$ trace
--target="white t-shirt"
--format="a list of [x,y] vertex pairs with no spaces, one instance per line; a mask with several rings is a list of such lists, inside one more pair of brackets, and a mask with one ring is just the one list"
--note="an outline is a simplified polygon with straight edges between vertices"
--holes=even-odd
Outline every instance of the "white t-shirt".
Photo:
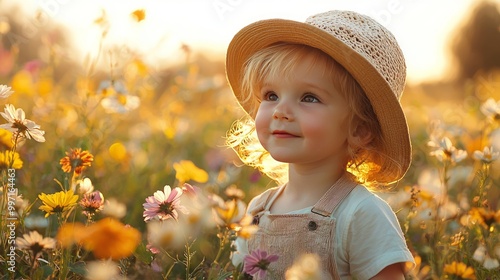
[[[335,258],[337,269],[341,279],[369,279],[391,264],[402,262],[415,262],[407,247],[405,239],[396,216],[389,205],[381,198],[368,190],[364,186],[358,185],[351,192],[333,212],[332,218],[336,219],[335,246]],[[249,253],[247,241],[238,237],[235,243],[237,251],[233,254],[232,259],[235,265],[242,262],[245,255]],[[313,206],[288,213],[297,214],[309,213]]]

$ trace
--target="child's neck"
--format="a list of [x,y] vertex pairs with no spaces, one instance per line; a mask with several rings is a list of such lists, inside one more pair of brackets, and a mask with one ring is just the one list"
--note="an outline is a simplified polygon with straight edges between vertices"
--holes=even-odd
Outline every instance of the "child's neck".
[[302,170],[298,170],[291,166],[289,172],[289,181],[281,194],[274,202],[271,208],[271,212],[274,214],[281,214],[296,210],[299,210],[308,207],[313,206],[336,181],[344,174],[345,170],[340,170],[325,172],[305,172]]
[[[299,192],[303,194],[313,194],[316,190],[320,193],[326,192],[346,171],[340,167],[335,169],[328,166],[324,166],[324,168],[320,168],[310,169],[299,167],[294,165],[290,165],[289,172],[289,180],[287,185],[288,190],[292,192]],[[309,187],[306,190],[305,187]]]

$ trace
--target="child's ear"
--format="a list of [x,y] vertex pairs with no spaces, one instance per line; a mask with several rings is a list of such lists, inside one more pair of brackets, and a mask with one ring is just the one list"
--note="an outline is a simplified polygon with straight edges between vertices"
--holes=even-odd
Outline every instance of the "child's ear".
[[356,129],[354,131],[352,140],[356,142],[357,145],[361,146],[365,146],[370,143],[373,139],[372,131],[365,125],[357,125]]

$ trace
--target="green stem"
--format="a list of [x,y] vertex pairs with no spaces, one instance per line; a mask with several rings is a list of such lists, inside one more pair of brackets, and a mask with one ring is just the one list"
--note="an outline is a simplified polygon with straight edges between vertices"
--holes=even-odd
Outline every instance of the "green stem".
[[69,264],[70,252],[70,248],[67,249],[65,248],[62,249],[61,260],[61,267],[59,275],[59,279],[62,280],[67,279],[67,276],[69,272]]
[[13,145],[11,151],[11,156],[9,164],[9,168],[12,168],[14,164],[15,158],[15,153],[17,149],[17,145],[19,138],[19,133],[15,133],[15,138],[13,142]]
[[442,221],[440,218],[440,212],[441,208],[445,203],[446,198],[447,194],[447,185],[448,179],[447,175],[448,169],[448,163],[444,162],[443,168],[441,173],[441,177],[440,179],[442,187],[442,191],[441,196],[438,201],[436,207],[436,211],[434,219],[434,233],[432,239],[431,245],[433,249],[433,253],[434,257],[433,266],[434,275],[441,275],[442,261],[441,254],[441,250],[438,245],[440,244],[439,240],[441,236],[442,226]]
[[213,262],[213,263],[217,264],[222,254],[223,250],[226,240],[227,233],[225,227],[221,233],[221,238],[219,238],[219,248],[216,256]]
[[163,278],[163,279],[167,280],[165,279],[169,279],[168,278],[171,273],[173,269],[176,264],[176,262],[174,262],[169,268],[167,272]]
[[186,257],[185,261],[186,271],[186,279],[190,279],[190,272],[191,258],[190,245],[186,237],[186,245],[185,243],[186,252],[185,257]]
[[477,202],[477,206],[480,207],[482,206],[482,203],[484,195],[484,188],[486,184],[486,181],[489,175],[489,164],[485,163],[482,164],[482,169],[480,173],[479,182],[479,194],[478,196],[479,198]]

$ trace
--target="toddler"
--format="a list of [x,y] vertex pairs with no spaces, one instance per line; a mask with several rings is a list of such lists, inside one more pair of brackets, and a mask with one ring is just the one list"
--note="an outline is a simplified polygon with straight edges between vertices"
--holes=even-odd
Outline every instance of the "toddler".
[[[233,255],[233,264],[242,263],[246,255],[257,250],[278,256],[277,261],[268,263],[264,268],[268,279],[284,279],[286,272],[299,257],[307,253],[317,254],[320,260],[321,275],[326,279],[404,279],[405,264],[414,262],[396,217],[389,205],[370,190],[380,189],[401,179],[411,163],[411,145],[405,116],[399,101],[405,84],[406,72],[404,57],[393,35],[385,28],[369,17],[350,11],[330,11],[309,17],[305,23],[280,19],[263,20],[246,26],[235,35],[228,48],[226,62],[227,78],[237,100],[248,116],[237,122],[228,134],[228,143],[237,153],[244,163],[257,168],[278,182],[279,186],[269,189],[251,200],[248,209],[259,229],[249,240],[238,238],[235,243],[237,250]],[[249,264],[243,263],[244,271],[249,271]],[[265,274],[255,274],[255,279]]]

